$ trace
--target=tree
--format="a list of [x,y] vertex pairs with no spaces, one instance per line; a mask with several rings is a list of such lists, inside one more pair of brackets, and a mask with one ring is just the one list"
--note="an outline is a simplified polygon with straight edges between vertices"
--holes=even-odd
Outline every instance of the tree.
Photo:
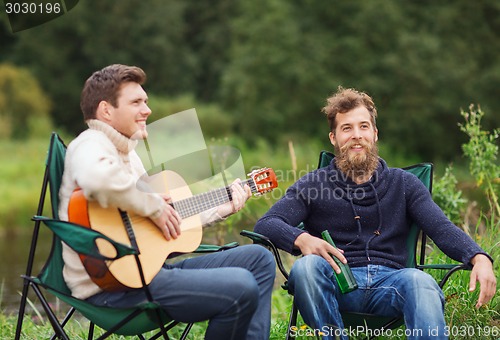
[[[500,111],[500,100],[493,93],[498,91],[500,41],[498,37],[498,19],[489,13],[499,13],[500,6],[491,0],[476,2],[460,0],[449,6],[441,2],[429,1],[414,3],[387,0],[330,2],[309,0],[296,1],[275,0],[243,3],[233,26],[233,44],[230,64],[225,71],[221,90],[226,108],[241,117],[237,132],[243,132],[245,128],[272,141],[284,134],[318,134],[326,136],[326,124],[318,119],[325,98],[339,86],[356,88],[368,92],[375,100],[379,109],[379,127],[382,140],[389,145],[390,149],[402,154],[416,154],[427,160],[452,159],[454,155],[460,155],[460,148],[463,138],[456,129],[449,129],[458,123],[457,110],[476,100],[493,111]],[[489,124],[500,124],[498,114]]]
[[3,138],[25,138],[44,128],[50,128],[49,109],[50,111],[50,101],[42,90],[36,79],[26,70],[9,64],[0,64],[0,136]]
[[[494,0],[456,0],[452,5],[434,1],[404,2],[393,0],[352,1],[282,0],[233,1],[229,0],[198,1],[194,0],[107,1],[85,0],[62,17],[41,26],[7,37],[0,31],[3,59],[30,69],[55,104],[52,113],[56,123],[74,132],[83,128],[78,102],[83,81],[95,70],[112,63],[134,64],[143,67],[148,74],[147,91],[161,97],[193,96],[196,101],[221,105],[233,124],[233,132],[251,141],[259,137],[274,143],[282,139],[327,138],[327,125],[320,111],[327,97],[340,86],[356,88],[367,92],[374,98],[379,110],[378,124],[381,138],[390,152],[406,155],[416,155],[423,160],[450,160],[461,155],[460,147],[465,137],[452,127],[458,123],[456,111],[476,102],[489,112],[499,112],[500,55],[500,4]],[[484,125],[487,129],[500,125],[500,114],[485,117]]]
[[314,115],[318,110],[320,103],[316,98],[323,97],[327,91],[318,85],[328,82],[328,77],[321,68],[325,55],[318,52],[315,48],[315,37],[310,36],[311,40],[303,39],[304,35],[299,18],[299,11],[292,2],[284,0],[240,2],[239,15],[234,19],[232,27],[233,37],[233,45],[231,51],[231,62],[224,72],[221,87],[221,96],[227,110],[234,113],[237,123],[235,131],[250,140],[258,136],[275,142],[279,135],[293,134],[298,131],[310,132],[325,120],[319,115]]
[[173,95],[184,92],[191,85],[193,55],[187,52],[183,39],[185,27],[184,18],[184,2],[179,0],[152,0],[145,2],[139,2],[132,0],[123,0],[116,2],[90,0],[83,1],[69,13],[47,24],[19,33],[19,41],[13,54],[17,63],[24,65],[30,68],[56,103],[52,113],[57,124],[76,132],[83,128],[83,122],[79,107],[79,97],[84,81],[96,70],[109,64],[118,63],[137,65],[142,67],[149,76],[147,87],[157,93],[165,95]]

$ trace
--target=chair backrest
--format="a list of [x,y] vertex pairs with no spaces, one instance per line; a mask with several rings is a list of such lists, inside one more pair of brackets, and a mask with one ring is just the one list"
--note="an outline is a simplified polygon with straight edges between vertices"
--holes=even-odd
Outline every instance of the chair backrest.
[[[147,302],[131,308],[117,309],[95,306],[85,301],[73,297],[65,282],[63,275],[64,262],[62,256],[62,239],[74,247],[86,247],[89,239],[95,240],[96,236],[94,230],[82,227],[69,229],[67,222],[58,220],[59,192],[62,180],[66,150],[65,144],[57,134],[53,133],[50,140],[46,163],[46,167],[41,198],[42,209],[39,207],[39,215],[42,213],[45,193],[48,186],[50,194],[50,201],[53,220],[45,220],[39,217],[53,232],[53,239],[50,253],[44,266],[38,275],[38,281],[56,296],[78,310],[81,314],[101,327],[108,330],[120,323],[119,327],[113,333],[125,335],[134,335],[160,328],[159,324],[164,324],[171,319],[162,311],[158,311],[158,305],[152,302]],[[132,249],[109,240],[115,248],[119,256],[131,253]],[[124,323],[122,320],[127,320],[131,315],[135,315],[133,319]]]
[[[58,196],[63,174],[66,151],[66,147],[63,141],[56,133],[52,133],[49,145],[46,162],[46,181],[48,182],[50,195],[50,203],[52,215],[54,219],[58,219],[59,196]],[[64,265],[62,257],[62,244],[60,239],[54,234],[50,253],[48,259],[43,268],[38,276],[41,282],[63,293],[70,295],[71,293],[69,289],[66,285],[62,274]]]
[[59,197],[58,198],[59,190],[61,185],[62,177],[64,169],[64,164],[66,152],[66,146],[60,137],[56,133],[52,133],[47,156],[46,165],[48,169],[48,178],[50,190],[50,197],[53,217],[57,219],[58,215]]
[[[422,244],[420,252],[420,263],[424,263],[425,249],[425,234],[421,232],[416,224],[412,223],[407,241],[407,258],[406,267],[413,268],[417,267],[417,250],[419,235],[421,235]],[[421,163],[403,168],[402,169],[411,173],[418,177],[431,193],[432,191],[433,165],[432,163]],[[321,168],[329,165],[334,157],[332,153],[328,151],[321,151],[319,159],[318,168]]]

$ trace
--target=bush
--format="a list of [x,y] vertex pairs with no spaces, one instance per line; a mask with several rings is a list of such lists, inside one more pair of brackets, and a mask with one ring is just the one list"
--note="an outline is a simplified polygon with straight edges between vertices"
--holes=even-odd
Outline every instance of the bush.
[[149,95],[149,105],[153,112],[149,123],[169,115],[187,110],[193,108],[195,108],[205,138],[225,137],[231,134],[233,123],[232,116],[228,113],[223,111],[218,105],[203,103],[196,101],[193,96],[188,94],[173,98],[161,97],[153,95]]
[[451,165],[446,168],[443,176],[434,182],[433,191],[433,199],[440,207],[446,215],[454,224],[459,225],[463,222],[463,214],[467,201],[468,200],[462,197],[462,191],[456,189],[457,181],[456,177],[453,174],[453,168]]
[[469,136],[469,141],[462,146],[463,151],[465,156],[469,158],[469,167],[471,175],[476,179],[476,184],[485,194],[488,200],[492,220],[500,218],[500,207],[498,195],[500,191],[500,167],[498,163],[498,139],[500,135],[500,128],[495,129],[491,132],[481,130],[481,121],[484,114],[480,107],[475,108],[474,105],[470,105],[468,113],[462,110],[461,113],[465,120],[465,124],[459,124],[461,130]]
[[40,136],[47,135],[51,128],[51,121],[49,115],[51,104],[48,98],[40,86],[37,80],[25,69],[8,64],[0,64],[0,136],[7,138],[11,137],[19,139],[32,135]]

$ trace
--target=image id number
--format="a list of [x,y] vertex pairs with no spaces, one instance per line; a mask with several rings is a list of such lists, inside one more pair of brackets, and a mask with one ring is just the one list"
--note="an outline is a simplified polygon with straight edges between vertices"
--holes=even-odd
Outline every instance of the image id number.
[[54,14],[52,13],[59,14],[61,11],[61,3],[31,3],[27,2],[19,3],[6,2],[5,5],[5,9],[7,14]]

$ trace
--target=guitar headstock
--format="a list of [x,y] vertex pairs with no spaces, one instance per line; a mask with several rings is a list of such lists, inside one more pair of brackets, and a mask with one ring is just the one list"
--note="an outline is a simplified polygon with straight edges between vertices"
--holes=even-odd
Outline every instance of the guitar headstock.
[[264,193],[269,192],[278,187],[277,177],[273,169],[269,168],[260,168],[262,169],[257,169],[248,174],[251,180],[250,187],[252,191],[255,195],[260,195]]

